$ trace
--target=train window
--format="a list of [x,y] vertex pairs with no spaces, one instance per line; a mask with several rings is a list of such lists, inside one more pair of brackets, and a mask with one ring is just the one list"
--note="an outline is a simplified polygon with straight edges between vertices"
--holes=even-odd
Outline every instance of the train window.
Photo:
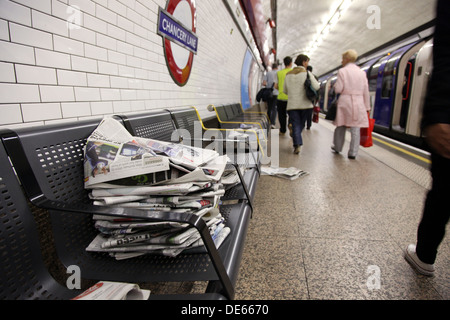
[[372,68],[369,73],[369,91],[372,92],[376,91],[377,85],[378,72],[380,65],[380,63],[376,63]]
[[389,59],[385,66],[384,71],[382,83],[381,94],[381,98],[390,98],[394,85],[395,68],[397,60],[400,58],[401,53],[398,53]]

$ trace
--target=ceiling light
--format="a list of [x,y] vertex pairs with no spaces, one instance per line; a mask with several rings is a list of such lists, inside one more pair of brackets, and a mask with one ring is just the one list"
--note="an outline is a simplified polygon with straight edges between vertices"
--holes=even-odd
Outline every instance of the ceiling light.
[[309,45],[308,49],[306,51],[307,56],[311,56],[317,48],[317,47],[321,45],[324,39],[335,25],[336,25],[343,14],[350,6],[354,0],[342,0],[340,4],[331,16],[327,21],[327,22],[318,34],[314,39]]

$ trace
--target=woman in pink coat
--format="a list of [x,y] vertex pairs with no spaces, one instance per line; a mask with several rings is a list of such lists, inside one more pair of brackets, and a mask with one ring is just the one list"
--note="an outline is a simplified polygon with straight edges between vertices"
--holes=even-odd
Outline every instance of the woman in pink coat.
[[334,152],[338,153],[342,151],[345,140],[346,129],[350,127],[351,135],[351,141],[348,156],[349,159],[355,159],[358,153],[360,141],[360,128],[367,128],[369,125],[367,112],[370,112],[370,103],[368,85],[368,81],[366,75],[355,63],[358,54],[353,50],[349,50],[342,54],[342,63],[343,67],[338,72],[338,78],[334,88],[336,93],[340,95],[338,102],[336,117],[334,123],[336,127],[334,134],[334,144],[332,148]]

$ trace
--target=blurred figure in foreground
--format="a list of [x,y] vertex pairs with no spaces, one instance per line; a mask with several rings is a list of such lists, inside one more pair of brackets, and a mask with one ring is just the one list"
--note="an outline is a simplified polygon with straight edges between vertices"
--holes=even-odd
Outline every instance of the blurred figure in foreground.
[[422,124],[426,141],[431,150],[432,163],[431,170],[433,181],[431,189],[428,193],[424,206],[423,215],[418,228],[416,245],[410,243],[405,251],[405,258],[418,273],[428,276],[433,276],[435,271],[434,265],[440,243],[444,240],[446,225],[449,219],[450,210],[447,198],[450,194],[450,101],[449,97],[450,83],[450,2],[446,0],[439,0],[437,6],[437,12],[436,27],[434,37],[433,62],[434,64],[433,71],[429,85],[424,107]]

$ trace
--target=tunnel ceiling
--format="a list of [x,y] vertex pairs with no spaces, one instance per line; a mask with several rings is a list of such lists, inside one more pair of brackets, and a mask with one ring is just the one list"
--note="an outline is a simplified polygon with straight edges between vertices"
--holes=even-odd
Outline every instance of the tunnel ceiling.
[[[253,15],[252,20],[258,23],[252,25],[255,36],[259,37],[264,64],[269,65],[276,59],[281,62],[285,56],[291,56],[295,58],[299,53],[307,53],[311,59],[310,63],[314,68],[314,73],[319,75],[340,66],[341,54],[348,49],[354,49],[360,54],[364,54],[430,22],[435,18],[435,0],[302,0],[242,0],[241,3]],[[276,29],[271,29],[268,21],[269,17],[276,21]],[[318,40],[317,47],[311,47]],[[276,55],[270,52],[276,48]],[[331,25],[328,30],[327,25]]]

